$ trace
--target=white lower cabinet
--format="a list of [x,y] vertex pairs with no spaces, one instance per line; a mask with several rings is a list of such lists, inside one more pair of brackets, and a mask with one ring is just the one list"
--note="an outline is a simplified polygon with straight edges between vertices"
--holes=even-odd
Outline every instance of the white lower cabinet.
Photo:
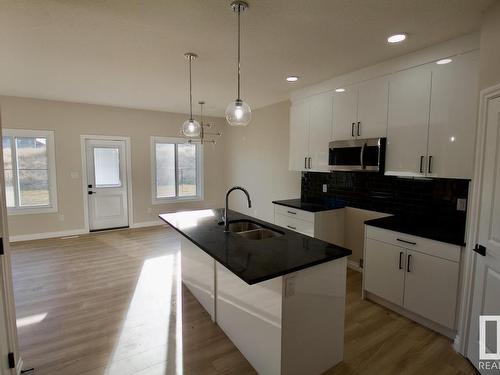
[[[366,226],[364,263],[363,290],[391,303],[388,307],[400,307],[399,313],[409,312],[408,317],[428,326],[440,332],[448,335],[455,330],[460,266],[460,253],[462,247],[382,229]],[[415,319],[416,315],[425,319]]]

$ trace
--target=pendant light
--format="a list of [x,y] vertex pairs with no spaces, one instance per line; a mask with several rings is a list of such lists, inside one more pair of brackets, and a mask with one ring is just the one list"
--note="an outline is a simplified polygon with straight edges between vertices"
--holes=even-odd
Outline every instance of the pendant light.
[[241,74],[240,67],[240,17],[241,13],[248,8],[248,3],[241,1],[232,1],[231,6],[232,10],[238,14],[238,55],[237,78],[237,99],[229,104],[226,109],[225,113],[227,122],[232,126],[245,126],[249,124],[251,120],[251,110],[249,105],[243,101],[240,97],[240,76]]
[[187,142],[187,143],[192,144],[198,143],[198,142],[203,145],[205,143],[210,143],[214,145],[217,143],[214,139],[206,139],[206,136],[217,136],[219,137],[223,135],[219,132],[212,132],[205,130],[205,128],[209,129],[212,128],[212,125],[204,122],[203,113],[203,105],[206,103],[203,101],[199,101],[198,103],[200,106],[200,134],[199,139],[194,139],[190,138]]
[[182,126],[182,133],[187,137],[198,137],[201,131],[201,127],[199,123],[193,118],[192,103],[192,68],[191,70],[192,61],[199,57],[194,53],[189,52],[184,54],[185,58],[189,61],[189,97],[190,115],[189,119],[184,122]]

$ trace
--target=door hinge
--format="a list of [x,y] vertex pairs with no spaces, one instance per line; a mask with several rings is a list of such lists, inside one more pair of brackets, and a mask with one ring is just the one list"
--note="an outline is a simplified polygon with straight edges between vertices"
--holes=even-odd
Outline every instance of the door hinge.
[[486,256],[486,247],[479,244],[476,244],[474,248],[473,249],[475,252],[483,256]]
[[14,368],[16,367],[15,363],[15,359],[13,351],[12,353],[11,351],[8,355],[8,362],[9,368],[13,369]]

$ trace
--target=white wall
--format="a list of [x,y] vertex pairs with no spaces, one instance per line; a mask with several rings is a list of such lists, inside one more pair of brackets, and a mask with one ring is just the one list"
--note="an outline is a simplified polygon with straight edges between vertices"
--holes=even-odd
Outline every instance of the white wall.
[[[204,201],[155,205],[151,201],[150,136],[179,136],[179,129],[185,119],[186,115],[162,112],[128,109],[113,107],[11,97],[0,97],[0,105],[3,128],[42,129],[55,130],[55,142],[58,202],[58,213],[9,216],[9,228],[10,236],[28,235],[36,233],[61,232],[84,229],[82,172],[81,167],[80,134],[93,134],[123,136],[131,137],[133,210],[133,223],[142,223],[157,220],[159,213],[189,209],[222,206],[225,182],[223,163],[224,136],[218,140],[217,146],[206,145],[204,152]],[[224,119],[218,118],[206,119],[215,124],[217,129],[224,131],[226,127]],[[71,178],[71,172],[78,172],[79,178]]]
[[245,187],[250,193],[253,205],[251,209],[247,208],[246,198],[238,191],[233,192],[230,201],[230,208],[259,218],[267,221],[274,222],[274,208],[271,202],[274,200],[300,197],[300,172],[292,172],[288,171],[289,145],[289,101],[279,103],[252,111],[252,121],[249,126],[242,128],[226,127],[225,136],[225,162],[227,187],[238,185]]
[[483,89],[494,85],[500,83],[500,3],[498,0],[484,12],[482,22],[480,42],[480,88]]

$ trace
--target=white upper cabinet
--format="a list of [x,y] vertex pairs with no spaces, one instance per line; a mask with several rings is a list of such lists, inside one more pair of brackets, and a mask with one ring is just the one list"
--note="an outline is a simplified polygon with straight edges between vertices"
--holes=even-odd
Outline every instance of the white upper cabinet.
[[359,138],[373,138],[386,137],[387,131],[389,86],[387,77],[382,77],[377,79],[371,80],[363,83],[358,86],[358,111],[356,129],[356,136]]
[[451,63],[444,65],[432,64],[432,83],[428,151],[427,175],[431,177],[462,178],[472,178],[477,115],[478,77],[478,52],[472,52],[459,56],[453,57]]
[[333,140],[346,140],[360,138],[372,138],[385,137],[387,130],[388,86],[388,80],[385,76],[377,79],[370,80],[357,85],[346,87],[344,92],[335,92],[334,98],[333,121]]
[[427,148],[427,136],[429,120],[429,114],[431,79],[431,70],[425,66],[407,70],[394,74],[390,79],[386,161],[385,169],[387,175],[417,176],[425,176]]
[[353,86],[344,88],[347,91],[341,92],[335,92],[333,100],[333,135],[332,139],[336,141],[339,140],[344,140],[355,139],[356,135],[355,129],[357,118],[357,87]]
[[309,149],[309,103],[304,100],[303,101],[297,102],[292,105],[290,109],[290,137],[289,160],[289,169],[292,170],[299,171],[307,169],[307,161]]
[[316,171],[328,171],[329,142],[331,141],[332,135],[332,115],[333,103],[332,105],[333,95],[331,92],[329,92],[311,97],[310,104],[309,131],[309,155],[311,158],[311,166],[308,165],[309,169]]
[[332,135],[332,119],[333,97],[332,92],[326,92],[321,94],[315,95],[292,104],[290,112],[290,135],[289,166],[290,170],[301,171],[309,171],[328,172],[328,159],[329,145]]

